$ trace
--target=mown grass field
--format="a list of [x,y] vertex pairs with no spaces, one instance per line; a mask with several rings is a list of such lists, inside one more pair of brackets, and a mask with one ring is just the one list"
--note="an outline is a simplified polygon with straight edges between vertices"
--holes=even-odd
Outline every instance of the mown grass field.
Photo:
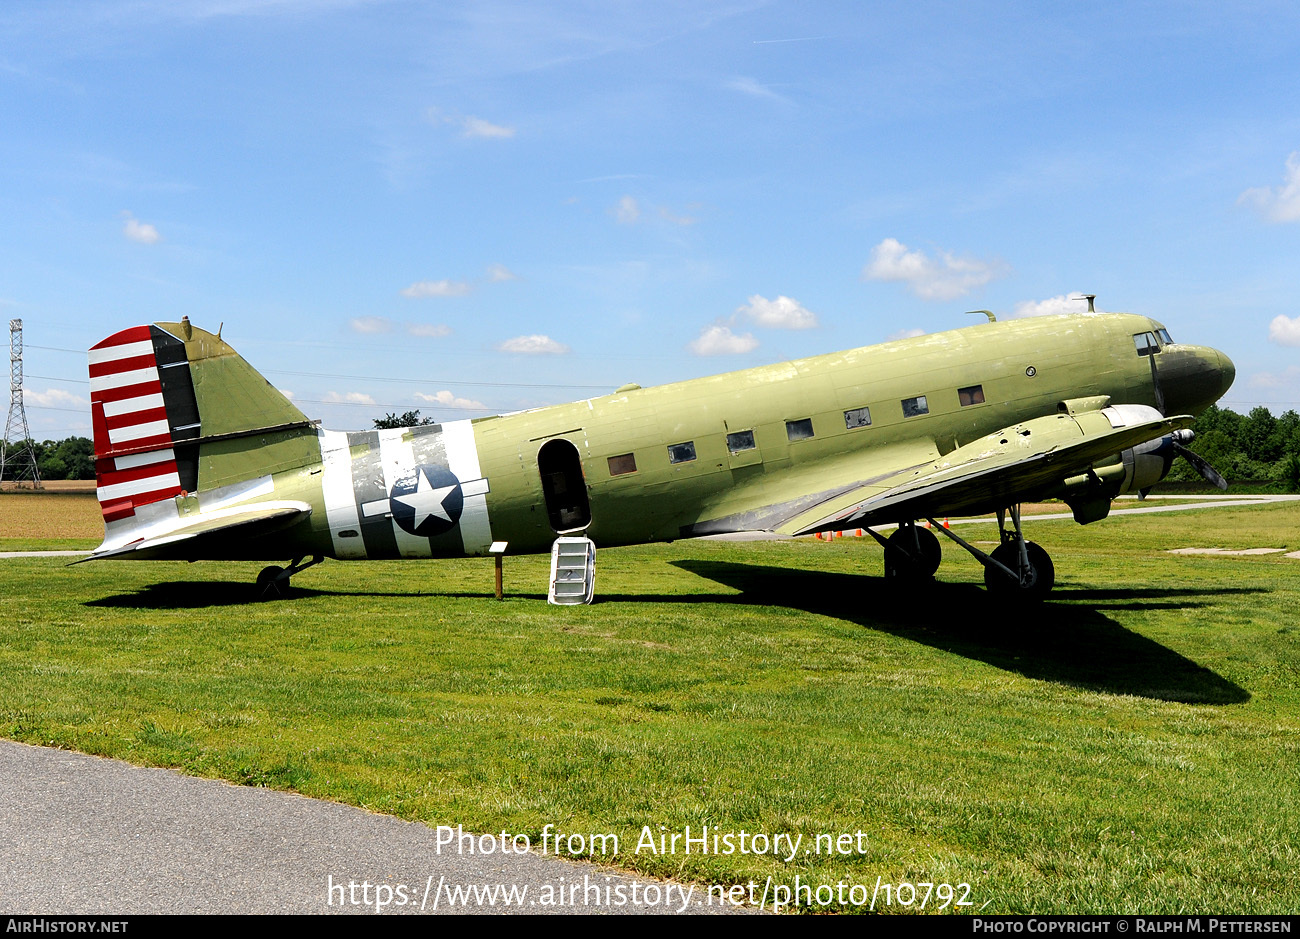
[[[493,600],[491,561],[326,563],[295,578],[296,598],[250,603],[257,564],[107,562],[67,568],[61,558],[0,560],[0,735],[252,784],[285,788],[430,823],[538,836],[547,822],[568,833],[618,833],[617,866],[702,882],[856,883],[970,883],[971,912],[1286,913],[1300,908],[1300,559],[1166,555],[1166,547],[1300,547],[1300,506],[1287,505],[1116,518],[1083,529],[1070,522],[1029,522],[1033,538],[1052,550],[1059,586],[1048,604],[1026,611],[988,601],[977,564],[947,543],[938,583],[914,596],[890,595],[873,541],[676,544],[600,552],[595,606],[550,608],[544,598],[547,558],[507,558],[507,601]],[[634,853],[641,830],[683,832],[686,826],[774,834],[866,833],[862,853],[765,857]],[[0,537],[15,539],[9,498],[0,498]],[[963,527],[964,538],[992,538],[992,526]]]

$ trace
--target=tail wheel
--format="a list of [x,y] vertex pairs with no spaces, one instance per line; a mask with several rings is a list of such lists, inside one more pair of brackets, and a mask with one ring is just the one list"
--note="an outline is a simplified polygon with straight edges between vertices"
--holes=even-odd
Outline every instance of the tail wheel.
[[1019,545],[1014,541],[1007,541],[997,547],[991,554],[992,559],[1021,574],[1017,580],[1009,577],[1005,571],[993,565],[985,565],[985,583],[990,592],[1002,596],[1013,596],[1028,600],[1038,601],[1046,598],[1054,585],[1054,567],[1048,553],[1034,542],[1025,542],[1028,565],[1028,569],[1022,569]]
[[256,582],[257,598],[267,600],[280,599],[287,595],[289,587],[289,580],[284,568],[272,565],[265,568],[259,573]]

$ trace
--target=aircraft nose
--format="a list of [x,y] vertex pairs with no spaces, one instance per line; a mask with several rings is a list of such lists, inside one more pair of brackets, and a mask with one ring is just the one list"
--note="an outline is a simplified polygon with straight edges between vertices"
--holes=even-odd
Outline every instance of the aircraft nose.
[[1223,397],[1234,382],[1236,372],[1234,364],[1227,355],[1220,351],[1216,350],[1210,350],[1217,356],[1219,363],[1218,373],[1220,377],[1220,381],[1221,387],[1219,393],[1219,397]]
[[1221,352],[1210,347],[1186,345],[1174,345],[1160,353],[1159,374],[1167,414],[1200,413],[1224,395],[1235,379],[1235,367],[1231,360]]

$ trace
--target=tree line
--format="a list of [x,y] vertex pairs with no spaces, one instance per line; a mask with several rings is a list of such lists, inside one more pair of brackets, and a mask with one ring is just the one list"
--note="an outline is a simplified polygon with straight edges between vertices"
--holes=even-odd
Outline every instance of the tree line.
[[[93,441],[84,437],[70,437],[59,441],[47,440],[43,442],[27,441],[36,456],[37,466],[42,480],[83,480],[95,478]],[[4,479],[13,479],[16,474],[12,471],[18,468],[12,462],[23,448],[23,444],[11,443],[6,448],[7,454]],[[27,464],[24,458],[22,469],[27,469]]]
[[[1266,407],[1258,406],[1244,416],[1228,409],[1212,406],[1196,418],[1192,427],[1196,436],[1190,448],[1210,462],[1228,481],[1272,483],[1288,492],[1300,492],[1300,414],[1290,408],[1277,418]],[[1170,482],[1199,480],[1199,474],[1186,461],[1176,460],[1167,478]]]
[[[1266,407],[1259,406],[1243,416],[1229,409],[1212,406],[1197,418],[1192,428],[1197,435],[1190,448],[1207,460],[1229,481],[1270,483],[1289,492],[1300,491],[1300,413],[1289,409],[1276,418]],[[94,479],[93,442],[86,437],[70,437],[59,441],[31,442],[43,480]],[[390,414],[374,421],[376,428],[410,426],[433,422],[414,411],[400,415]],[[1167,479],[1174,482],[1192,482],[1200,480],[1199,474],[1184,460],[1175,460]],[[6,465],[6,478],[12,478],[11,467]],[[20,447],[14,443],[9,449],[12,455]]]

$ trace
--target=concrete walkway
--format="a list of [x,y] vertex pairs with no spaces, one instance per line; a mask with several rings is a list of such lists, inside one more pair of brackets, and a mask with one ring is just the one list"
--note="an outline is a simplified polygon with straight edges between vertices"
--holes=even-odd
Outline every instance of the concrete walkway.
[[108,759],[0,740],[0,909],[7,914],[118,915],[172,913],[662,913],[748,913],[715,897],[711,905],[702,886],[635,878],[591,864],[571,862],[535,853],[478,853],[500,841],[477,838],[471,854],[453,828],[440,830],[353,808],[281,792],[188,777],[167,770],[143,768]]

